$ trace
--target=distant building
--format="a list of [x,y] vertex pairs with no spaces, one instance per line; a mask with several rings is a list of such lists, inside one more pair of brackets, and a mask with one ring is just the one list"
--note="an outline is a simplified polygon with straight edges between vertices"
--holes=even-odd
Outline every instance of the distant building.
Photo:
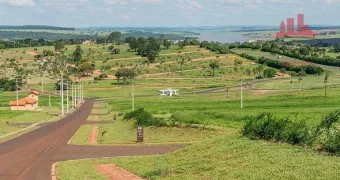
[[83,42],[83,45],[91,45],[96,44],[96,42],[92,40],[87,40]]
[[38,91],[34,90],[28,95],[30,96],[20,99],[18,100],[20,101],[10,101],[9,104],[11,108],[11,110],[15,110],[28,111],[34,110],[38,108],[39,94],[41,93]]
[[158,90],[162,93],[159,95],[164,96],[175,96],[179,94],[177,92],[180,90],[174,89],[169,89],[171,88],[164,90]]

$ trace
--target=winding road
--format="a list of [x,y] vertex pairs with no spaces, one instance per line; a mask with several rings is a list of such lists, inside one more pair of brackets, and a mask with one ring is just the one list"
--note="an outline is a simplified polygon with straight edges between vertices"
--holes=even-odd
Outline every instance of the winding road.
[[69,145],[68,142],[74,135],[81,126],[85,123],[93,108],[94,100],[88,98],[78,110],[59,121],[51,123],[47,125],[16,138],[0,144],[0,180],[46,180],[51,179],[51,168],[54,163],[67,160],[108,157],[144,155],[158,154],[162,154],[177,150],[186,146],[185,145],[157,146],[89,146]]

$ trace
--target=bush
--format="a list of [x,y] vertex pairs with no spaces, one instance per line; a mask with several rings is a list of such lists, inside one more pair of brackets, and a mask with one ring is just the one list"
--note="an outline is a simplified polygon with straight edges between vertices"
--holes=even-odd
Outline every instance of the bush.
[[339,154],[340,152],[340,131],[338,130],[334,130],[330,132],[329,132],[326,139],[322,144],[322,148],[326,151],[330,153],[334,153]]
[[307,145],[311,145],[315,140],[315,131],[306,125],[305,121],[297,122],[291,121],[289,118],[279,119],[275,117],[269,113],[263,113],[254,119],[248,120],[242,130],[242,134],[252,139],[256,139],[273,140],[279,142],[283,142],[292,144]]
[[99,77],[94,77],[94,81],[100,81],[102,79]]
[[108,78],[108,75],[104,74],[100,74],[102,75],[99,75],[99,78],[103,79]]
[[269,78],[275,77],[275,76],[277,72],[275,69],[271,68],[264,70],[264,77]]
[[136,126],[145,126],[147,127],[152,126],[159,127],[168,126],[164,119],[160,118],[153,117],[150,113],[144,110],[144,108],[140,108],[136,110],[129,113],[126,113],[124,116],[124,120],[128,120],[135,119],[136,121]]
[[115,48],[111,51],[111,54],[120,54],[121,51],[119,50],[121,49]]
[[[4,78],[0,78],[0,88],[4,91],[15,91],[16,89],[16,80],[14,79]],[[20,90],[21,85],[22,87],[22,83],[21,79],[18,79],[18,87]]]

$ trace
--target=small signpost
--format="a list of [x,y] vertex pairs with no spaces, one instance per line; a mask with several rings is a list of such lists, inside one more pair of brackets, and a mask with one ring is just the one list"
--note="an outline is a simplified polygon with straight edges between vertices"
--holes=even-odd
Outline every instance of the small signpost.
[[144,131],[142,126],[138,126],[137,129],[137,143],[140,143],[144,141]]

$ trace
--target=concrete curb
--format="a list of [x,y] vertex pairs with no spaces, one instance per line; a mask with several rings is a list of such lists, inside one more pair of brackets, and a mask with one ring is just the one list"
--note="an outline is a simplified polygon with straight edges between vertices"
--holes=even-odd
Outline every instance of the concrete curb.
[[59,162],[55,163],[52,165],[51,172],[51,179],[53,180],[57,180],[57,177],[56,168],[58,164],[58,163]]

